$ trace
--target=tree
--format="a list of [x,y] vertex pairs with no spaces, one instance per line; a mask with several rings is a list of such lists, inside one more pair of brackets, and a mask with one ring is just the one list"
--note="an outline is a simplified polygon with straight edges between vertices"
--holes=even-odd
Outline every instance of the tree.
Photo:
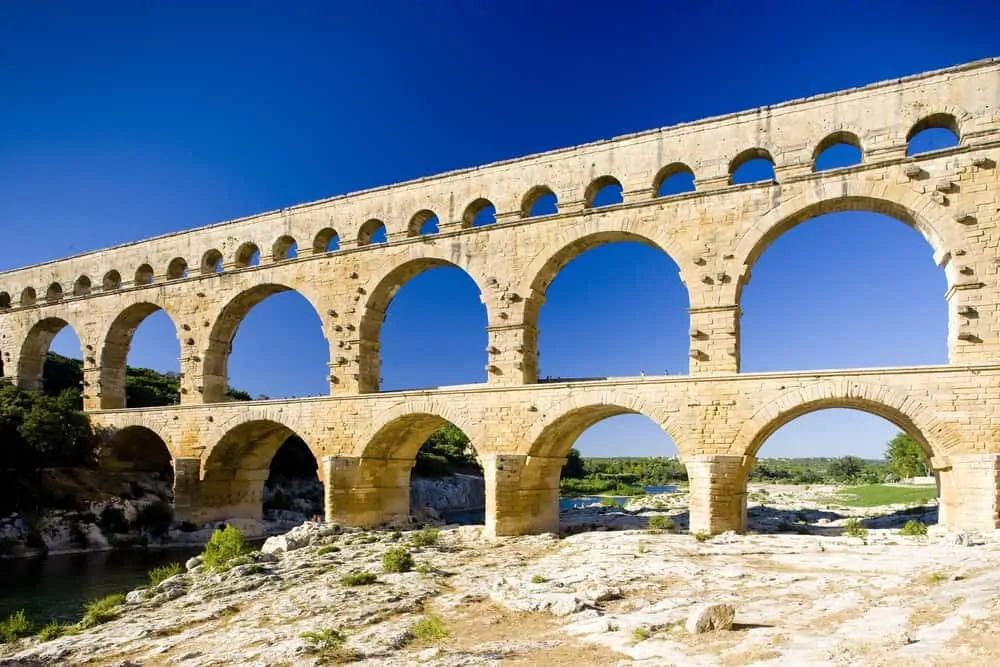
[[580,453],[577,449],[572,448],[569,452],[561,472],[561,478],[566,479],[566,478],[579,479],[586,477],[586,471],[584,462]]
[[482,474],[482,468],[467,436],[458,428],[451,423],[447,423],[432,433],[418,451],[414,471],[415,476],[432,477],[460,473]]
[[859,477],[865,468],[865,463],[861,458],[854,456],[844,456],[832,461],[827,468],[827,472],[829,476],[840,482],[849,482]]
[[928,474],[928,460],[923,450],[915,440],[906,433],[900,432],[888,443],[885,458],[891,470],[903,478],[908,478]]

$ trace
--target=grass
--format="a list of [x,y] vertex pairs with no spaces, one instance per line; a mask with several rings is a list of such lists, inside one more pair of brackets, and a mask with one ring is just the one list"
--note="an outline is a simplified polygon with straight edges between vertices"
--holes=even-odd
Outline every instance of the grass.
[[648,527],[650,531],[658,531],[671,530],[675,527],[672,520],[669,516],[663,515],[654,515],[649,518],[648,523]]
[[378,579],[377,574],[369,572],[364,571],[345,575],[340,581],[341,584],[347,586],[355,586],[370,585],[376,583]]
[[876,484],[862,486],[850,487],[839,490],[835,496],[825,500],[849,507],[872,507],[895,504],[925,504],[939,497],[936,485],[926,485],[900,486]]
[[649,639],[651,635],[650,631],[644,627],[640,626],[635,628],[632,633],[632,637],[635,642],[640,642]]
[[419,640],[427,642],[437,641],[448,637],[449,632],[437,616],[430,615],[425,617],[413,625],[411,629],[413,636]]
[[80,623],[81,627],[86,628],[92,628],[115,619],[117,617],[120,606],[125,603],[125,594],[117,593],[90,602],[85,605],[85,613],[83,618]]
[[42,628],[38,633],[40,641],[45,642],[53,640],[66,635],[79,634],[79,627],[75,625],[66,625],[54,620]]
[[33,625],[31,621],[27,619],[23,610],[19,610],[0,623],[0,643],[6,643],[13,642],[22,637],[30,636],[33,632]]
[[316,555],[324,555],[341,551],[340,547],[336,545],[326,545],[319,548]]
[[156,567],[148,573],[151,587],[155,587],[167,579],[181,573],[181,564],[175,562]]

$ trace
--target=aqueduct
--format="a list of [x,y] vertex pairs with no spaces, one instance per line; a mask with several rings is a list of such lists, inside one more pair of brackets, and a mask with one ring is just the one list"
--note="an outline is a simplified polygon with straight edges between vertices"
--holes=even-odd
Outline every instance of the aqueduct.
[[[554,530],[558,522],[558,477],[565,455],[583,429],[616,414],[639,413],[654,419],[676,443],[691,479],[691,530],[716,532],[746,527],[746,477],[761,443],[782,424],[806,412],[831,407],[852,407],[884,417],[913,435],[927,451],[940,480],[943,522],[954,528],[982,530],[1000,527],[1000,172],[1000,58],[388,186],[102,250],[0,274],[0,350],[7,377],[26,389],[41,387],[43,359],[55,334],[70,325],[82,343],[85,408],[116,442],[163,441],[173,458],[176,516],[196,520],[257,516],[269,461],[287,434],[301,436],[319,460],[328,519],[369,526],[407,512],[410,468],[421,442],[447,420],[468,434],[486,469],[488,533],[506,535]],[[934,366],[754,374],[740,372],[740,298],[758,256],[783,232],[812,217],[844,209],[884,213],[918,230],[929,243],[948,284],[948,365]],[[549,284],[565,264],[592,246],[627,239],[655,246],[675,260],[690,300],[690,367],[687,375],[537,383],[537,318]],[[389,302],[406,281],[431,267],[457,266],[474,279],[487,312],[486,383],[415,391],[379,392],[380,330]],[[316,308],[329,346],[329,396],[276,401],[227,402],[227,360],[237,327],[255,303],[287,289],[299,292]],[[181,344],[181,398],[177,406],[130,410],[125,403],[125,362],[135,328],[160,309],[171,317]],[[817,171],[816,157],[825,147],[847,143],[861,151],[858,165]],[[926,128],[950,129],[957,145],[914,155],[909,140]],[[745,160],[764,157],[773,165],[772,179],[735,185],[732,176]],[[694,177],[692,191],[663,196],[660,185],[676,173]],[[600,207],[594,195],[605,186],[621,187],[621,201]],[[556,197],[557,210],[539,215],[535,204],[541,196]],[[493,206],[492,224],[472,224]]]

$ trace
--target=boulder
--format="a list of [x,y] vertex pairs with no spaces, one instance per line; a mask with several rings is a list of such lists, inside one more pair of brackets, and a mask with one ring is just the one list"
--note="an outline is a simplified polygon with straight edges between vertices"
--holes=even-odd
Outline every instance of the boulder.
[[261,549],[262,554],[270,554],[294,551],[316,543],[326,537],[337,534],[341,531],[340,525],[334,523],[322,524],[307,521],[282,535],[274,536],[267,539]]
[[185,564],[185,569],[190,572],[203,563],[203,556],[195,556],[195,557],[188,559]]
[[735,610],[733,605],[722,603],[699,605],[690,611],[686,624],[686,628],[689,633],[697,634],[714,631],[731,629],[735,616]]

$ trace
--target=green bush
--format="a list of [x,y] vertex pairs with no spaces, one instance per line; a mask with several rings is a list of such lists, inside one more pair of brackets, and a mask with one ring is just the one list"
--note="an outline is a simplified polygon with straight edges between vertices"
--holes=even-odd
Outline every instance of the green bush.
[[355,586],[370,585],[376,583],[378,579],[377,575],[371,572],[361,571],[363,572],[354,573],[344,576],[340,581],[341,584],[347,586]]
[[65,625],[53,619],[49,624],[43,627],[38,633],[39,641],[46,642],[67,635],[75,634],[79,631],[75,625]]
[[104,508],[100,514],[98,524],[104,534],[109,535],[117,533],[124,533],[128,531],[129,525],[123,510],[119,507],[109,506]]
[[13,642],[22,637],[26,637],[31,635],[33,631],[33,625],[30,620],[26,618],[23,610],[19,610],[12,614],[0,624],[0,643],[6,643]]
[[317,551],[317,555],[325,555],[327,554],[341,551],[340,547],[336,545],[327,545],[320,547]]
[[845,522],[843,532],[845,536],[852,537],[862,538],[866,537],[868,530],[863,526],[858,518],[852,517]]
[[151,586],[155,587],[167,579],[181,573],[181,564],[175,562],[159,566],[151,570],[148,574]]
[[438,617],[432,615],[423,618],[412,626],[411,631],[415,638],[422,641],[435,641],[443,639],[450,634]]
[[431,528],[426,528],[422,530],[411,534],[410,538],[412,545],[420,547],[429,546],[436,544],[439,536],[439,530]]
[[139,512],[136,521],[136,525],[141,529],[149,533],[155,537],[161,537],[167,534],[173,521],[173,510],[171,506],[163,501],[157,500],[142,508]]
[[531,581],[532,583],[539,584],[545,583],[547,580],[544,576],[536,574],[532,576]]
[[413,569],[414,565],[414,559],[406,548],[400,547],[391,549],[384,554],[382,558],[382,564],[383,570],[387,572],[400,573],[407,572]]
[[900,530],[900,535],[914,537],[919,537],[926,536],[928,532],[928,527],[921,521],[912,519],[907,521],[905,525]]
[[342,630],[329,628],[318,631],[312,631],[301,633],[300,638],[306,641],[312,650],[328,658],[335,658],[339,661],[347,661],[354,658],[353,653],[345,651],[343,644],[347,640],[347,636]]
[[651,635],[651,633],[648,628],[640,626],[633,629],[632,636],[634,641],[639,642],[649,639]]
[[208,569],[218,570],[226,566],[229,561],[239,556],[248,554],[251,550],[245,542],[242,532],[231,525],[227,525],[224,529],[214,531],[202,554],[203,562]]
[[80,625],[85,628],[92,628],[112,620],[117,617],[120,607],[125,601],[125,594],[117,593],[105,597],[101,599],[92,601],[86,604],[84,608],[85,613]]
[[664,515],[654,515],[649,518],[648,525],[649,530],[654,531],[672,530],[674,526],[672,519],[668,516]]
[[703,531],[698,532],[694,534],[695,539],[699,542],[705,542],[711,539],[712,535],[710,533]]

